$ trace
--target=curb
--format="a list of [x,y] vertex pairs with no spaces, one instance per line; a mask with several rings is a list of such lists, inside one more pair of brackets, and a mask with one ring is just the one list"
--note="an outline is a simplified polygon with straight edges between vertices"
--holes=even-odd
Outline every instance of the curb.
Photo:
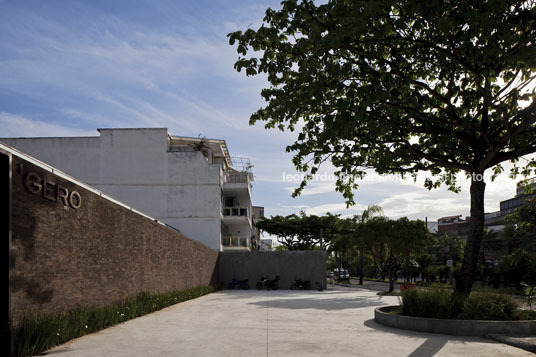
[[531,336],[536,335],[536,320],[512,321],[494,321],[472,320],[437,319],[406,316],[390,314],[389,312],[399,306],[385,306],[376,308],[374,320],[380,324],[400,329],[422,332],[443,334],[459,336],[464,336],[487,337],[490,335]]

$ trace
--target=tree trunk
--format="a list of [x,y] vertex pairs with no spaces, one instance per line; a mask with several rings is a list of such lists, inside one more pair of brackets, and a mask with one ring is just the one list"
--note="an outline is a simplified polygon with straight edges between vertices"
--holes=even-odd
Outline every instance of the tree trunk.
[[363,285],[363,248],[359,249],[359,274],[360,272],[359,281],[359,285]]
[[483,235],[484,221],[484,201],[485,183],[483,179],[483,172],[472,173],[471,180],[471,186],[470,190],[471,200],[471,211],[470,230],[465,248],[464,257],[458,280],[456,282],[456,293],[468,295],[471,291],[477,268],[478,262]]
[[394,277],[393,270],[395,269],[389,268],[389,288],[388,292],[390,293],[394,291]]

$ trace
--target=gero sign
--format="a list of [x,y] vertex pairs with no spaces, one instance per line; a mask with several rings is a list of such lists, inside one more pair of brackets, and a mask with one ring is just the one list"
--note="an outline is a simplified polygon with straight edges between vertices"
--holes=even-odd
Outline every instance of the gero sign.
[[74,209],[77,209],[81,207],[82,200],[80,194],[76,191],[69,191],[67,188],[42,178],[36,172],[29,172],[24,175],[23,184],[27,191],[33,194],[41,194],[43,198],[54,202],[61,201],[65,207],[70,207]]

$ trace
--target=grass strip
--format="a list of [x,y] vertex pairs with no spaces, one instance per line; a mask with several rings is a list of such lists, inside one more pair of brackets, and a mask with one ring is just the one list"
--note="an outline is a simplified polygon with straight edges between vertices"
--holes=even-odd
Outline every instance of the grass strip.
[[145,292],[108,306],[79,306],[66,312],[43,315],[32,313],[25,314],[14,330],[16,356],[35,355],[70,340],[140,316],[145,315],[172,305],[192,299],[217,291],[218,287],[206,286],[180,291],[175,291],[167,293],[155,294]]

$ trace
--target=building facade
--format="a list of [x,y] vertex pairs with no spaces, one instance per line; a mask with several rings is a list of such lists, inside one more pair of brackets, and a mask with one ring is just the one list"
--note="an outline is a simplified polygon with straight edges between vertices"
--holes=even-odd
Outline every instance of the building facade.
[[98,129],[100,135],[93,137],[13,138],[0,139],[7,144],[61,170],[112,197],[178,230],[182,233],[212,248],[219,250],[246,250],[259,245],[253,226],[251,193],[253,176],[250,165],[234,165],[224,140],[172,136],[165,127],[145,129]]
[[466,217],[466,220],[462,219],[462,215],[455,216],[442,217],[438,219],[437,226],[437,236],[440,237],[449,234],[456,234],[465,239],[469,232],[470,217]]
[[518,182],[516,186],[516,195],[512,198],[500,202],[500,210],[498,211],[485,214],[485,225],[498,231],[502,230],[504,226],[506,216],[513,213],[518,208],[524,205],[527,199],[534,197],[536,194],[536,178],[530,178],[532,179]]

